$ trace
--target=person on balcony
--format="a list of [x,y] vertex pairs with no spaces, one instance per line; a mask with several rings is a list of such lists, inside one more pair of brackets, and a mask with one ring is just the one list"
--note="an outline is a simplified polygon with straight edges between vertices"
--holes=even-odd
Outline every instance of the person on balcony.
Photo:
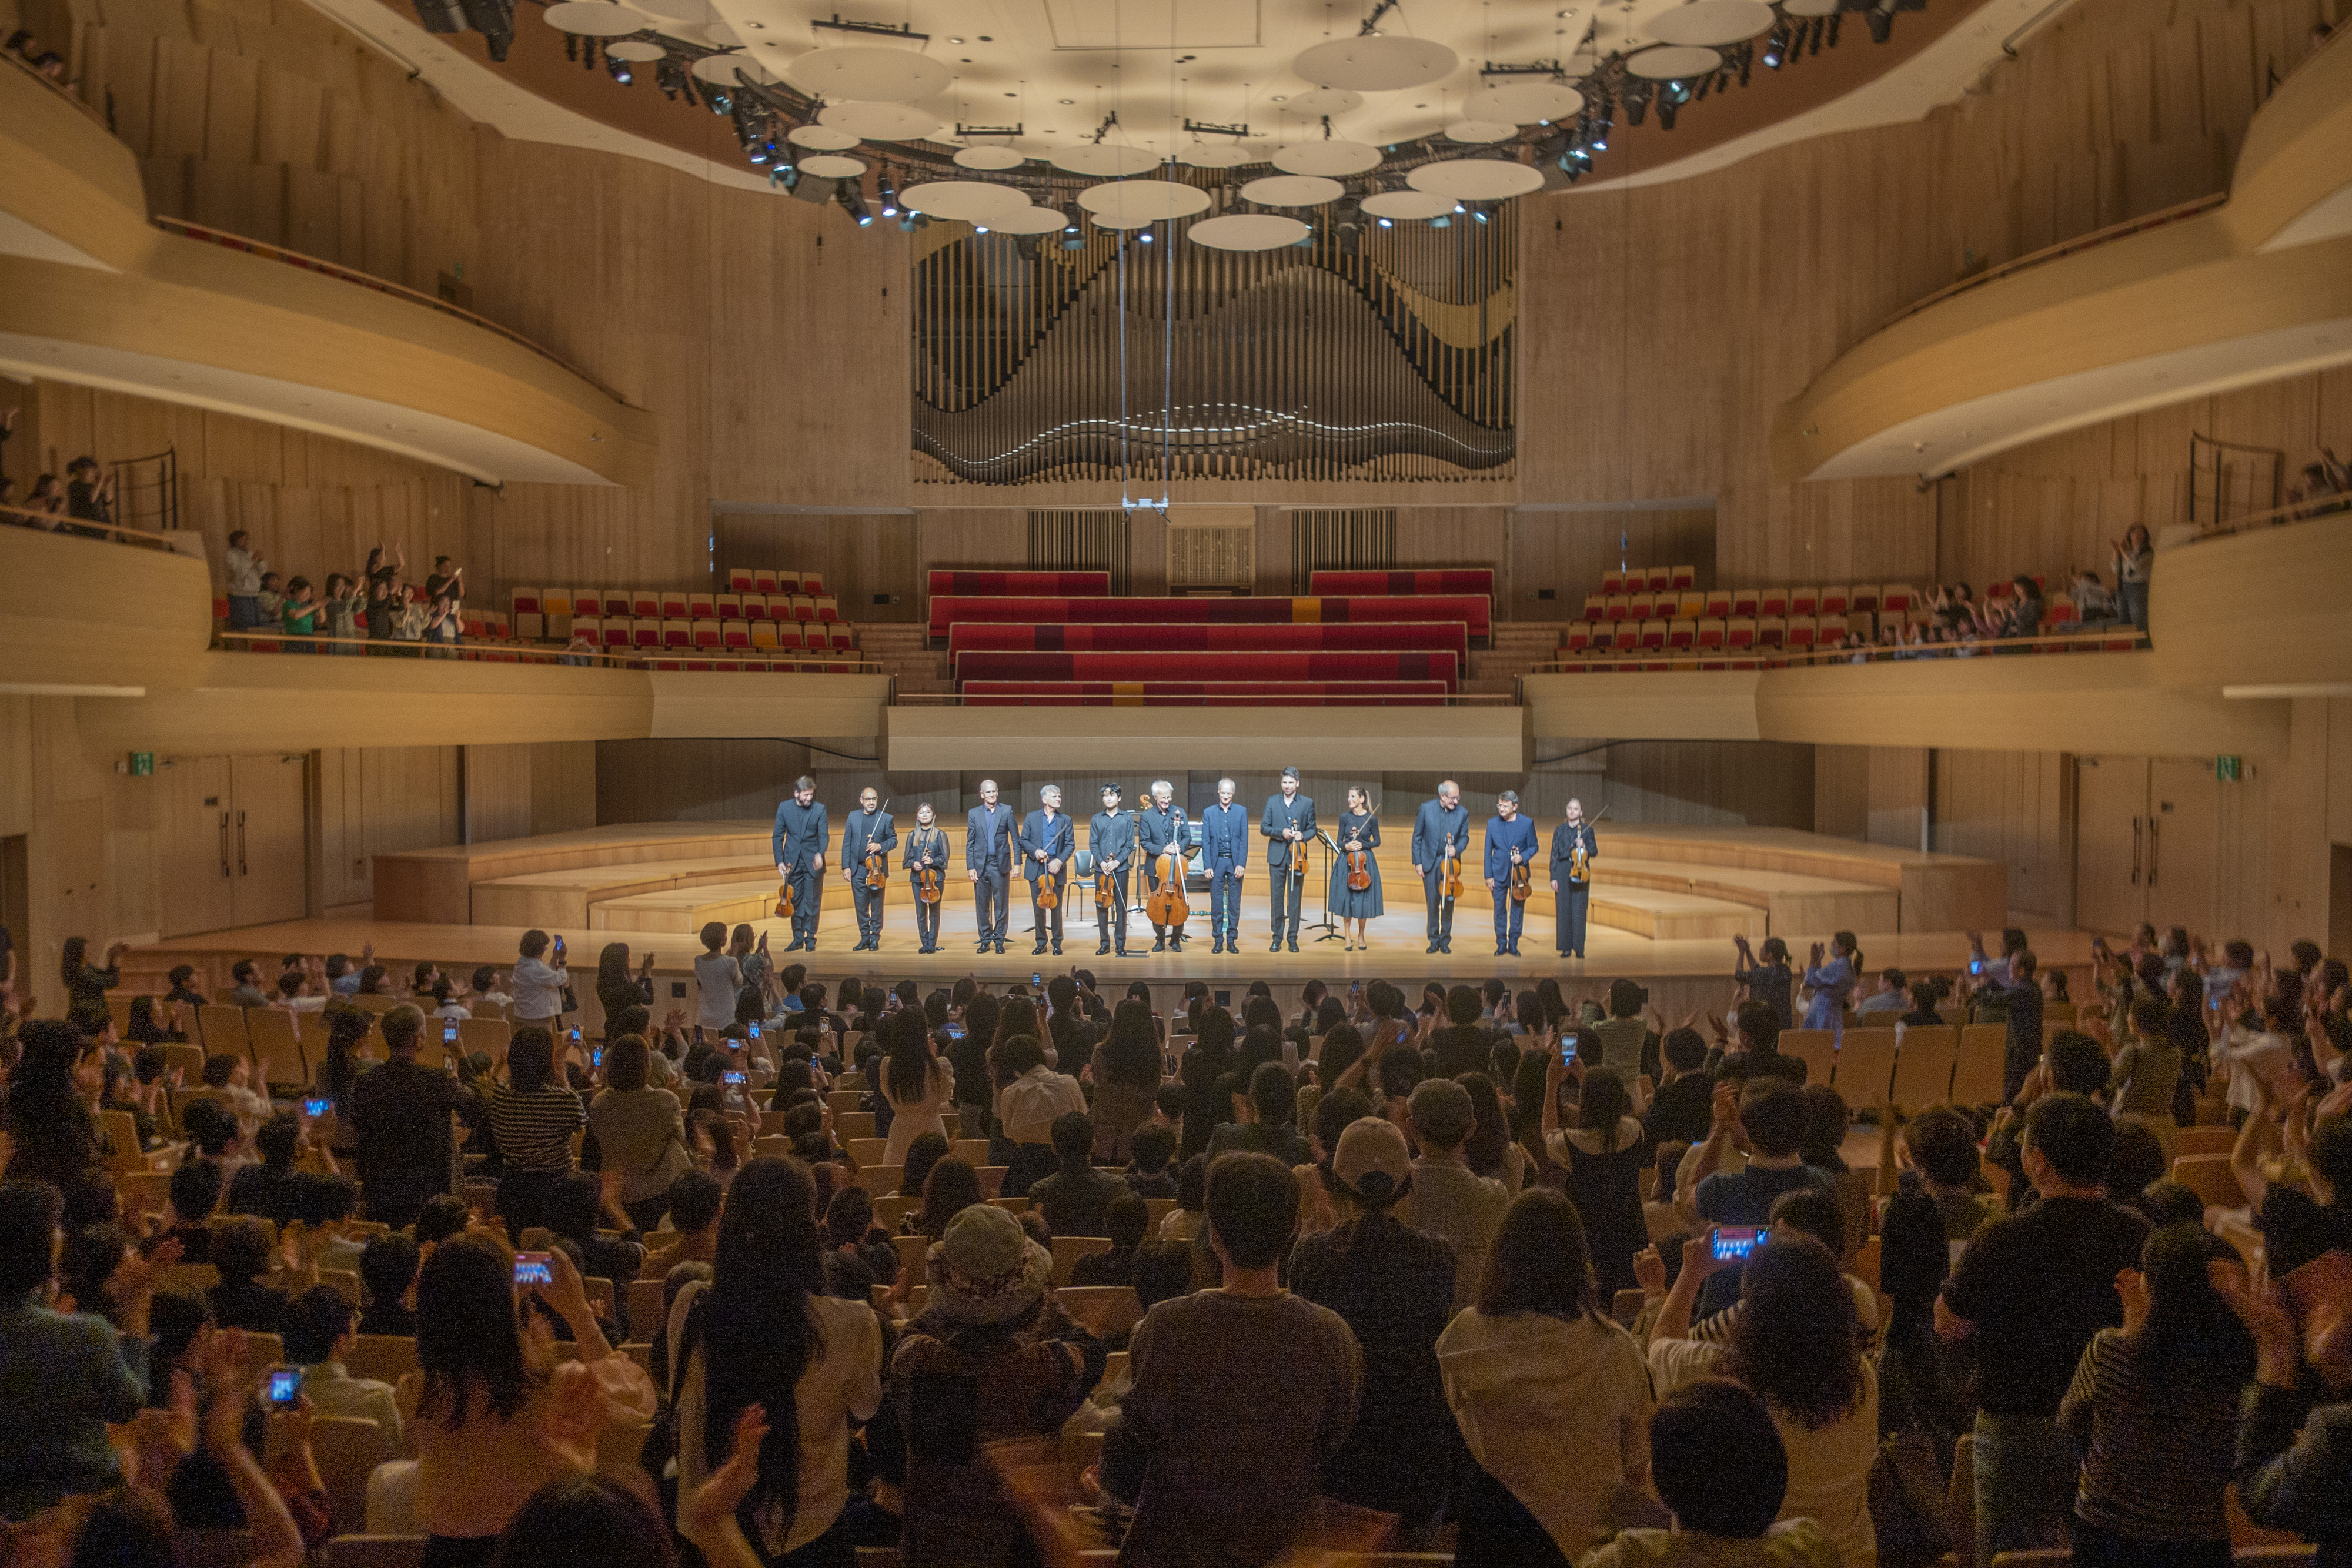
[[249,533],[242,529],[230,534],[223,563],[231,631],[253,631],[261,624],[260,595],[268,563],[252,548]]

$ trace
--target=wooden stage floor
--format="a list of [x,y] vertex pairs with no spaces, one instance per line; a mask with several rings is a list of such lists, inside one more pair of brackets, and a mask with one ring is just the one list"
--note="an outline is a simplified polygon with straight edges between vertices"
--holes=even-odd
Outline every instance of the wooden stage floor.
[[[1005,955],[976,955],[974,906],[950,891],[944,908],[940,952],[919,955],[910,909],[902,903],[889,906],[880,953],[852,952],[857,931],[846,893],[829,888],[816,952],[785,955],[788,922],[759,920],[779,965],[803,961],[815,978],[833,982],[843,977],[946,983],[969,974],[1003,984],[1077,965],[1093,968],[1101,986],[1143,978],[1160,988],[1199,978],[1221,986],[1265,978],[1280,992],[1318,977],[1329,984],[1382,977],[1402,985],[1431,979],[1475,983],[1498,975],[1517,987],[1549,976],[1591,988],[1618,977],[1727,984],[1736,956],[1728,940],[1658,941],[1596,925],[1589,929],[1586,959],[1572,962],[1556,956],[1549,915],[1527,921],[1518,959],[1495,957],[1491,905],[1466,902],[1457,908],[1451,955],[1427,955],[1423,910],[1391,911],[1370,925],[1371,950],[1343,953],[1341,942],[1302,929],[1299,953],[1269,953],[1265,905],[1244,905],[1240,953],[1213,956],[1203,905],[1196,904],[1184,952],[1152,953],[1150,927],[1139,913],[1131,918],[1129,959],[1094,956],[1097,937],[1091,904],[1066,928],[1061,962],[1032,957],[1028,904],[1016,902],[1007,925]],[[142,944],[130,962],[140,969],[165,958],[220,965],[237,957],[343,952],[355,956],[372,940],[380,961],[395,967],[427,958],[449,969],[513,963],[521,927],[376,921],[361,906],[326,917],[193,935]],[[698,946],[691,936],[576,930],[566,933],[574,976],[584,992],[605,939],[627,940],[635,957],[654,952],[657,977],[688,979]],[[1959,933],[1864,934],[1859,934],[1868,967],[1953,973],[1968,960],[1967,938]],[[2087,932],[2027,927],[2042,963],[2079,969],[2090,961]],[[1806,937],[1790,940],[1801,965]]]

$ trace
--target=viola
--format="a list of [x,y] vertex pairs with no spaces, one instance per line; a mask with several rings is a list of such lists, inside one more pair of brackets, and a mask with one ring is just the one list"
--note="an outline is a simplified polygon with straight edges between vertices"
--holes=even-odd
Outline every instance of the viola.
[[1509,892],[1512,902],[1525,903],[1531,894],[1532,864],[1523,860],[1510,868],[1509,883]]
[[887,852],[878,847],[871,847],[865,857],[866,886],[870,890],[881,890],[887,883]]
[[788,919],[795,914],[795,896],[791,883],[787,881],[780,883],[779,894],[773,908],[774,918]]

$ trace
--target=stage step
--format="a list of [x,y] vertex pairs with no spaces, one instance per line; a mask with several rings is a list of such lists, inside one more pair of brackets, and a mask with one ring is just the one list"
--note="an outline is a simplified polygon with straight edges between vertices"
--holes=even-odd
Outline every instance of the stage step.
[[1640,888],[1686,893],[1754,907],[1767,914],[1769,932],[1783,935],[1841,930],[1884,932],[1896,928],[1900,899],[1896,889],[1801,873],[1622,857],[1606,853],[1593,862],[1596,889]]
[[[780,886],[771,866],[763,877],[625,894],[598,900],[588,908],[587,924],[591,929],[668,935],[693,934],[709,922],[735,923],[772,919]],[[828,868],[824,897],[825,925],[855,926],[852,893],[835,870]],[[906,873],[897,868],[895,854],[891,878],[885,890],[885,905],[903,924],[911,891]],[[970,885],[957,874],[945,895],[970,904]],[[1025,904],[1025,897],[1016,894],[1016,902]]]
[[734,883],[770,868],[762,850],[753,849],[743,853],[724,857],[647,862],[640,864],[594,865],[540,872],[473,883],[471,892],[472,920],[474,924],[537,927],[551,931],[578,928],[588,924],[594,904],[611,898]]
[[[1588,922],[1658,940],[1726,940],[1739,935],[1759,942],[1767,934],[1764,910],[1721,899],[1638,887],[1595,885],[1588,908]],[[1551,896],[1548,891],[1529,899],[1528,924],[1540,924],[1548,933],[1552,924]]]

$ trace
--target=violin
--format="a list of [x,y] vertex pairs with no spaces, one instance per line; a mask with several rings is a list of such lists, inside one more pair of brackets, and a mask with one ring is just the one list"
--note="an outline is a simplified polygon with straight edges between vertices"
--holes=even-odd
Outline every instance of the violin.
[[[868,890],[880,890],[885,887],[887,880],[888,861],[887,852],[869,840],[869,847],[864,858],[866,872],[865,884]],[[888,801],[885,800],[881,810],[887,811]]]
[[1059,906],[1061,900],[1061,876],[1051,870],[1049,861],[1046,870],[1034,885],[1036,886],[1035,905],[1042,910],[1051,910]]
[[914,890],[919,900],[925,904],[935,904],[940,902],[943,890],[941,870],[926,858],[917,870],[913,881]]
[[[1346,885],[1349,890],[1361,892],[1369,889],[1371,883],[1370,852],[1369,848],[1360,848],[1347,852]],[[1368,816],[1367,827],[1371,819]]]
[[1448,904],[1458,901],[1463,892],[1463,874],[1460,855],[1447,855],[1444,860],[1444,867],[1442,881],[1442,895]]
[[1097,910],[1107,915],[1113,911],[1114,882],[1115,873],[1097,860],[1095,869],[1095,882],[1096,902]]
[[1531,894],[1532,864],[1523,860],[1510,867],[1509,883],[1509,894],[1513,902],[1525,903]]
[[779,894],[773,908],[774,918],[788,919],[795,914],[795,896],[791,883],[787,881],[780,883]]
[[1185,853],[1180,846],[1171,844],[1155,857],[1160,871],[1159,885],[1151,891],[1147,900],[1147,916],[1152,924],[1158,925],[1178,925],[1189,919],[1190,908],[1183,890],[1187,865]]

